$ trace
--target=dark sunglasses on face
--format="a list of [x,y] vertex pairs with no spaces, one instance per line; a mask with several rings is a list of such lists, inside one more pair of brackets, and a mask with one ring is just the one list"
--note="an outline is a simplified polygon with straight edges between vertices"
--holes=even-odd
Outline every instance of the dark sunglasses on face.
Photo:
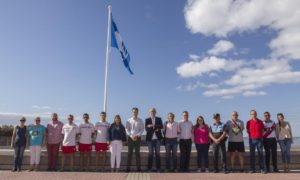
[[20,122],[25,122],[27,120],[20,120]]

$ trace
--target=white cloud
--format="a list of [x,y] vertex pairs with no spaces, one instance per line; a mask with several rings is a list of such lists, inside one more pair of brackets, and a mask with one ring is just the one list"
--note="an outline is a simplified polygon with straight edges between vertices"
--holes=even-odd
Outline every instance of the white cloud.
[[0,112],[0,117],[2,125],[3,124],[11,125],[9,124],[15,125],[21,117],[25,116],[27,120],[26,124],[32,124],[35,117],[40,116],[42,120],[43,125],[44,124],[49,120],[50,120],[50,114],[52,114],[48,112],[40,113],[28,113],[10,112]]
[[[261,28],[268,28],[277,32],[268,44],[271,51],[265,58],[259,59],[251,59],[251,63],[248,59],[240,60],[235,60],[231,58],[221,58],[213,56],[198,58],[186,62],[177,67],[177,73],[182,77],[194,77],[213,74],[218,76],[221,81],[218,83],[218,88],[212,88],[202,92],[205,97],[218,96],[224,99],[229,99],[237,95],[250,96],[263,96],[267,94],[262,88],[270,85],[281,84],[300,83],[300,71],[293,70],[291,63],[300,59],[300,0],[232,0],[189,0],[184,10],[186,26],[192,33],[200,33],[206,36],[214,36],[222,39],[226,38],[235,33],[253,32]],[[213,49],[208,50],[208,55],[219,55],[234,48],[239,50],[239,47],[229,46],[231,41],[220,40],[219,42],[225,41],[229,43],[222,48],[218,48],[216,43]],[[220,72],[225,71],[232,73],[232,75],[229,79],[225,79]],[[245,53],[249,53],[250,49],[244,49],[244,52],[234,52],[236,55]]]
[[275,84],[298,83],[300,83],[300,72],[298,71],[292,71],[292,68],[286,60],[261,60],[256,63],[256,67],[252,68],[251,67],[243,68],[237,71],[235,75],[233,75],[230,79],[225,81],[226,84],[231,85],[239,85],[256,84],[266,86],[264,85]]
[[251,84],[247,84],[245,85],[235,86],[218,88],[209,90],[203,92],[203,95],[208,97],[217,96],[222,97],[231,96],[245,92],[245,91],[254,90],[262,87],[261,85]]
[[[299,28],[291,30],[287,30],[281,31],[277,37],[271,41],[270,45],[269,45],[272,50],[273,50],[272,55],[272,56],[277,57],[285,57],[293,59],[300,59],[300,50],[299,52],[300,46],[300,26]],[[300,19],[299,17],[299,21],[300,23]]]
[[42,110],[48,110],[52,108],[49,106],[43,106],[33,105],[32,107],[33,109]]
[[226,95],[228,96],[222,96],[221,98],[226,100],[230,99],[234,99],[234,96],[230,95]]
[[211,55],[219,55],[229,51],[233,49],[234,48],[234,44],[232,42],[225,40],[219,40],[214,46],[213,48],[208,50],[207,53]]
[[270,46],[273,52],[272,54],[278,57],[282,57],[282,56],[295,59],[300,59],[300,54],[298,50],[300,47],[300,37],[299,33],[300,27],[300,0],[242,0],[195,0],[189,0],[184,10],[185,19],[187,28],[191,30],[192,33],[200,33],[208,36],[213,35],[219,37],[226,37],[231,33],[239,33],[256,30],[262,27],[268,27],[278,32],[278,36],[270,42]]
[[193,59],[193,60],[182,64],[176,69],[178,74],[181,76],[186,78],[191,77],[202,76],[203,74],[207,74],[212,72],[227,71],[231,71],[236,69],[240,67],[244,64],[244,61],[240,60],[227,60],[223,58],[219,58],[214,56],[209,56],[211,57],[205,57],[202,59],[197,60]]
[[[254,67],[244,67],[238,70],[231,78],[220,83],[226,85],[226,87],[222,87],[217,89],[208,90],[203,93],[203,95],[208,96],[220,96],[220,97],[224,96],[242,94],[245,96],[256,95],[266,95],[266,92],[260,91],[259,92],[254,91],[263,87],[273,84],[300,83],[300,71],[292,71],[292,69],[288,62],[283,60],[258,60]],[[252,92],[256,92],[255,94]]]
[[265,96],[267,93],[263,91],[247,91],[243,93],[243,96]]
[[176,88],[177,90],[182,91],[193,91],[197,89],[198,88],[213,89],[217,88],[220,86],[216,84],[208,84],[202,83],[199,81],[195,82],[197,83],[191,83],[185,86],[183,86],[181,85]]

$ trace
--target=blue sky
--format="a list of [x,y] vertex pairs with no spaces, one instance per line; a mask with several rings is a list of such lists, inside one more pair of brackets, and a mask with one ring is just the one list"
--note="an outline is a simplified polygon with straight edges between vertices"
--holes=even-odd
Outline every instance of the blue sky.
[[[146,118],[150,107],[156,107],[159,115],[165,119],[168,112],[174,112],[179,122],[183,110],[189,110],[193,122],[198,114],[204,115],[207,122],[211,122],[213,112],[220,112],[224,122],[230,117],[231,111],[238,110],[241,120],[248,121],[250,109],[256,109],[261,117],[264,111],[270,111],[274,119],[277,112],[283,112],[295,128],[300,128],[299,74],[300,68],[298,50],[290,52],[277,44],[286,45],[290,50],[292,45],[300,47],[298,32],[294,37],[295,42],[291,43],[285,39],[285,31],[290,32],[290,25],[275,25],[267,22],[275,20],[266,18],[262,22],[253,20],[250,12],[244,24],[235,19],[240,26],[225,21],[233,15],[243,12],[223,12],[222,17],[227,19],[221,22],[217,20],[219,15],[210,14],[219,10],[214,7],[204,1],[188,1],[179,0],[169,1],[123,0],[102,1],[62,0],[44,1],[32,0],[26,1],[2,0],[0,8],[0,79],[1,83],[0,104],[0,124],[15,123],[20,115],[25,114],[31,123],[34,115],[41,115],[47,122],[51,112],[58,112],[62,119],[68,114],[73,114],[79,119],[84,112],[90,113],[92,122],[97,122],[99,113],[103,108],[103,97],[107,18],[107,6],[111,3],[113,15],[131,57],[131,65],[134,75],[130,75],[121,62],[120,55],[116,49],[112,49],[109,67],[108,117],[111,122],[114,115],[120,114],[124,123],[130,115],[131,107],[136,106],[140,108],[140,118]],[[266,69],[270,64],[286,72],[285,76],[274,77],[277,72]],[[242,76],[247,69],[256,73],[259,78]],[[286,13],[277,17],[278,22],[287,22]],[[234,89],[234,93],[224,93],[216,91],[222,89]],[[243,78],[228,82],[234,75]],[[266,81],[253,81],[253,79],[263,79],[267,76]],[[228,6],[225,2],[219,6]],[[298,22],[294,27],[300,26]],[[269,78],[276,77],[274,81]],[[272,7],[276,10],[276,4]]]

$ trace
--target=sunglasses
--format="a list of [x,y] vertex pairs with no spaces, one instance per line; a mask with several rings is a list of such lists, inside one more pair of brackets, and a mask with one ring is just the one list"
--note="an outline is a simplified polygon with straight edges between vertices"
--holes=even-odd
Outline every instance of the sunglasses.
[[25,122],[27,120],[20,120],[20,122]]

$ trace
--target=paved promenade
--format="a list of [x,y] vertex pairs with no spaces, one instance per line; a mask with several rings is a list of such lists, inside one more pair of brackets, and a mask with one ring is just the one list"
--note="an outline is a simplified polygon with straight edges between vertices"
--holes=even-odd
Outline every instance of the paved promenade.
[[224,180],[234,180],[232,179],[240,180],[238,179],[247,180],[264,180],[268,179],[277,180],[299,180],[300,172],[295,172],[287,174],[285,173],[276,173],[262,174],[258,173],[254,174],[244,173],[232,173],[226,174],[218,173],[220,174],[208,173],[128,173],[106,173],[84,172],[24,172],[17,172],[13,173],[9,171],[0,171],[0,179],[3,180],[67,180],[71,179],[76,180],[197,180],[201,179],[206,180],[206,179],[213,180],[217,179]]

